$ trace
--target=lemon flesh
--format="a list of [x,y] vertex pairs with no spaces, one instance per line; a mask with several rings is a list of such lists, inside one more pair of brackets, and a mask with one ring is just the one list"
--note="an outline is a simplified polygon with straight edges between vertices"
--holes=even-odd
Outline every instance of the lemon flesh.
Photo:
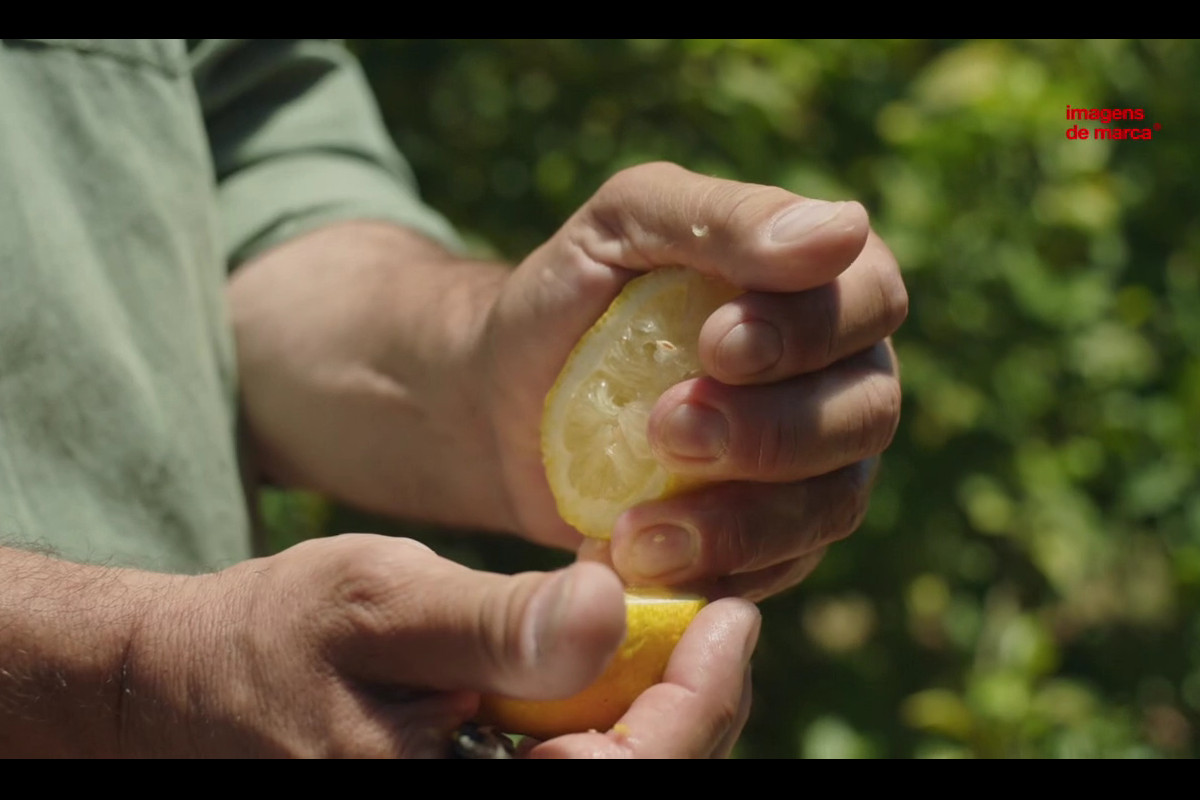
[[697,344],[703,323],[718,307],[739,294],[731,286],[682,268],[659,269],[631,281],[613,302],[604,316],[581,338],[548,395],[542,422],[542,452],[548,480],[562,518],[588,537],[608,539],[619,515],[639,503],[672,495],[688,487],[685,481],[669,472],[653,457],[646,434],[652,408],[663,392],[679,382],[702,375]]
[[641,694],[662,680],[668,662],[676,644],[693,618],[705,604],[703,598],[657,590],[630,589],[626,593],[627,634],[617,653],[602,676],[584,691],[565,700],[533,701],[486,695],[482,700],[479,719],[508,733],[526,735],[541,739],[590,730],[607,731],[613,727]]

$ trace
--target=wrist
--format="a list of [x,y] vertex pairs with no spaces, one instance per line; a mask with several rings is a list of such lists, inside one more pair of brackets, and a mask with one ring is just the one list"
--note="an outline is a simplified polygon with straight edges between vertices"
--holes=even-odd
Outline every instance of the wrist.
[[129,660],[137,632],[168,576],[70,563],[23,551],[0,549],[0,702],[0,751],[10,756],[110,757],[130,754],[129,700],[132,687]]
[[203,694],[196,689],[205,684],[202,676],[207,661],[222,650],[202,641],[196,634],[205,627],[201,617],[205,604],[190,602],[199,584],[210,577],[158,576],[164,579],[146,593],[144,604],[131,631],[122,659],[119,676],[122,698],[118,708],[123,757],[192,757],[200,755],[192,720],[201,715],[189,705],[201,701]]
[[245,414],[258,461],[270,477],[280,483],[314,489],[369,511],[451,525],[508,529],[513,527],[500,480],[495,441],[485,407],[483,324],[509,271],[504,266],[460,258],[414,233],[380,223],[349,223],[324,229],[270,251],[236,272],[230,287]]
[[393,510],[398,516],[414,515],[442,524],[514,533],[518,528],[502,475],[502,460],[491,407],[494,387],[493,353],[486,324],[512,270],[502,264],[457,257],[440,251],[414,261],[388,285],[391,299],[382,315],[393,321],[386,330],[392,346],[380,370],[398,399],[392,418],[411,417],[412,425],[378,426],[377,430],[391,429],[405,437],[391,442],[390,449],[379,461],[401,466],[387,486],[388,495],[401,501]]
[[121,707],[125,747],[123,755],[141,757],[275,757],[287,752],[273,745],[273,733],[266,726],[268,706],[264,701],[270,690],[288,693],[282,662],[297,653],[275,653],[276,637],[283,637],[285,627],[268,619],[280,609],[282,597],[272,594],[268,602],[255,605],[255,593],[272,570],[271,559],[255,559],[218,573],[194,576],[162,576],[167,580],[154,588],[129,643],[122,673],[125,698]]

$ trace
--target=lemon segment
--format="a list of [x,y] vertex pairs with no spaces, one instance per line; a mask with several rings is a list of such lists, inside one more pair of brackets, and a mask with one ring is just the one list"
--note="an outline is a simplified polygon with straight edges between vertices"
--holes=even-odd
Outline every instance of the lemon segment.
[[701,597],[658,590],[628,589],[626,593],[627,632],[619,650],[601,677],[584,691],[567,699],[548,701],[535,701],[489,696],[482,698],[479,719],[508,733],[544,739],[587,730],[609,731],[641,694],[661,681],[673,650],[690,622],[706,603]]
[[588,537],[608,539],[619,515],[635,505],[682,491],[690,484],[670,473],[653,457],[647,438],[648,419],[655,403],[664,391],[684,380],[702,375],[697,346],[700,331],[707,318],[721,305],[740,294],[735,288],[681,267],[655,270],[630,282],[596,324],[581,338],[547,397],[541,430],[543,459],[549,483],[561,517]]

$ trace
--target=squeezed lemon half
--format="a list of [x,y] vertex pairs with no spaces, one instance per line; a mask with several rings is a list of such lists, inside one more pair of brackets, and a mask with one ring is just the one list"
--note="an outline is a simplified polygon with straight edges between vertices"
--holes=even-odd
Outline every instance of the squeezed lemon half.
[[655,270],[630,282],[596,324],[580,339],[547,397],[541,429],[543,459],[548,481],[561,517],[588,537],[608,539],[620,513],[642,502],[665,497],[688,488],[688,482],[668,472],[652,455],[647,437],[648,420],[654,404],[664,391],[681,381],[702,375],[697,344],[703,322],[721,305],[739,294],[736,288],[679,267]]
[[[660,269],[631,281],[576,346],[547,397],[541,428],[542,455],[549,483],[561,517],[589,537],[608,539],[618,516],[631,506],[687,489],[689,482],[668,472],[652,455],[646,434],[650,412],[660,395],[676,383],[702,374],[697,345],[703,323],[718,307],[740,293],[735,288],[682,268]],[[584,730],[610,730],[642,692],[661,681],[675,645],[706,600],[665,590],[626,589],[626,637],[603,675],[583,692],[564,700],[536,701],[484,696],[479,717],[504,731],[543,739]]]

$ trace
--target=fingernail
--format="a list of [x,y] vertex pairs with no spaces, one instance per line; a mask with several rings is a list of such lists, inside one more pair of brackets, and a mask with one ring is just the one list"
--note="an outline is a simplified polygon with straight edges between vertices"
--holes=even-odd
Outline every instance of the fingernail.
[[763,321],[753,320],[737,324],[720,342],[716,351],[716,360],[718,367],[728,374],[733,375],[751,376],[764,372],[777,364],[783,355],[783,346],[781,334],[775,326]]
[[690,567],[696,560],[699,554],[698,539],[694,533],[684,528],[670,525],[662,525],[641,532],[635,537],[630,550],[631,569],[641,579],[652,579],[682,571]]
[[568,610],[574,583],[569,570],[558,575],[539,589],[531,602],[534,622],[531,627],[532,641],[525,643],[528,647],[527,652],[532,658],[534,663],[540,662],[542,654],[552,649]]
[[844,203],[831,203],[822,201],[810,200],[793,207],[776,221],[771,231],[771,239],[778,243],[789,243],[799,240],[817,228],[827,223],[836,217],[844,207]]
[[662,444],[670,454],[678,458],[689,459],[715,460],[725,453],[729,436],[728,424],[724,416],[711,408],[685,402],[670,412],[664,420],[660,430],[660,437]]

